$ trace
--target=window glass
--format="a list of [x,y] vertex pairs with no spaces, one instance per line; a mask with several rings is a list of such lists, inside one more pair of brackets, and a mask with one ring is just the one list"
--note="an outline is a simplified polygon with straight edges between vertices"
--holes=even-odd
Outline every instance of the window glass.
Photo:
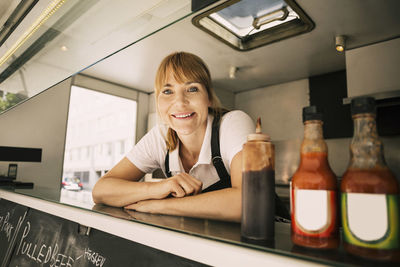
[[[37,2],[27,14],[16,10],[17,2],[30,2],[28,1],[9,1],[1,0],[0,9],[6,9],[8,14],[24,14],[22,21],[6,38],[2,30],[16,21],[13,19],[4,24],[7,17],[3,19],[0,29],[0,113],[21,101],[8,100],[4,105],[2,97],[8,93],[12,96],[16,96],[26,98],[31,97],[93,64],[107,57],[123,48],[151,35],[159,30],[184,18],[191,13],[191,0],[150,0],[146,1],[136,0],[42,0]],[[12,4],[7,7],[7,2]],[[1,10],[1,15],[6,14]]]
[[[83,190],[90,191],[99,177],[121,160],[125,152],[125,144],[132,144],[135,139],[137,103],[136,101],[91,90],[75,86],[72,86],[71,91],[66,140],[63,173],[63,177],[75,177],[80,178],[83,185]],[[120,154],[115,152],[116,148],[120,150]],[[123,117],[123,122],[119,123],[121,117]],[[72,158],[68,156],[72,154]]]

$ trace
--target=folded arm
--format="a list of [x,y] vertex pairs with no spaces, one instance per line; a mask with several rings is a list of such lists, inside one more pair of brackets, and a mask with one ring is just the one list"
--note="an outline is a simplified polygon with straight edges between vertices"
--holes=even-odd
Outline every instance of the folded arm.
[[233,159],[231,165],[231,176],[232,188],[228,188],[211,192],[180,198],[172,198],[157,200],[150,200],[142,201],[126,206],[125,208],[142,212],[146,212],[164,214],[185,216],[233,221],[240,221],[241,215],[241,195],[242,173],[241,169],[242,163],[242,154],[240,151]]
[[180,174],[160,182],[137,182],[145,174],[126,158],[123,158],[120,162],[102,177],[95,185],[92,192],[93,201],[97,204],[104,204],[117,207],[122,207],[139,201],[153,199],[163,199],[170,195],[179,198],[188,195],[197,195],[201,190],[202,182],[186,174]]

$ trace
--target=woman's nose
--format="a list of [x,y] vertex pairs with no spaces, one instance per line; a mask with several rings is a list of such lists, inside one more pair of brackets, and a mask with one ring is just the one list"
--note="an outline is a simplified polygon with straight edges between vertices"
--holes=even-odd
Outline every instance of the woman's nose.
[[179,104],[188,104],[189,102],[187,95],[183,92],[179,92],[181,93],[177,93],[176,96],[175,102]]

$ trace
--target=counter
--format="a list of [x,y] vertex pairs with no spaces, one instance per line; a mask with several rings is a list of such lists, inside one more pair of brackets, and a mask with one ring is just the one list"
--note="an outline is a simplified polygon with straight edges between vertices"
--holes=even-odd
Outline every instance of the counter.
[[276,222],[275,237],[275,243],[269,246],[263,246],[242,242],[240,236],[240,224],[235,223],[166,215],[154,215],[100,205],[94,205],[90,211],[87,207],[87,203],[83,208],[30,196],[23,194],[28,190],[10,190],[0,189],[0,198],[74,222],[134,242],[187,259],[197,263],[215,266],[264,266],[268,264],[275,266],[311,266],[326,265],[345,266],[349,265],[370,266],[399,266],[395,263],[368,261],[346,254],[341,246],[338,250],[330,251],[322,251],[305,249],[293,245],[290,238],[290,223]]

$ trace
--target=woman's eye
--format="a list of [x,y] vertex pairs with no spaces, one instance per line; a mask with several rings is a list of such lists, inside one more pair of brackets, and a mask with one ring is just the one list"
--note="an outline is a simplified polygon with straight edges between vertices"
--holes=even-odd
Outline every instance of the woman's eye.
[[172,94],[172,90],[170,89],[166,89],[162,91],[162,93],[168,95]]
[[197,87],[190,87],[188,90],[188,92],[195,92],[199,91]]

